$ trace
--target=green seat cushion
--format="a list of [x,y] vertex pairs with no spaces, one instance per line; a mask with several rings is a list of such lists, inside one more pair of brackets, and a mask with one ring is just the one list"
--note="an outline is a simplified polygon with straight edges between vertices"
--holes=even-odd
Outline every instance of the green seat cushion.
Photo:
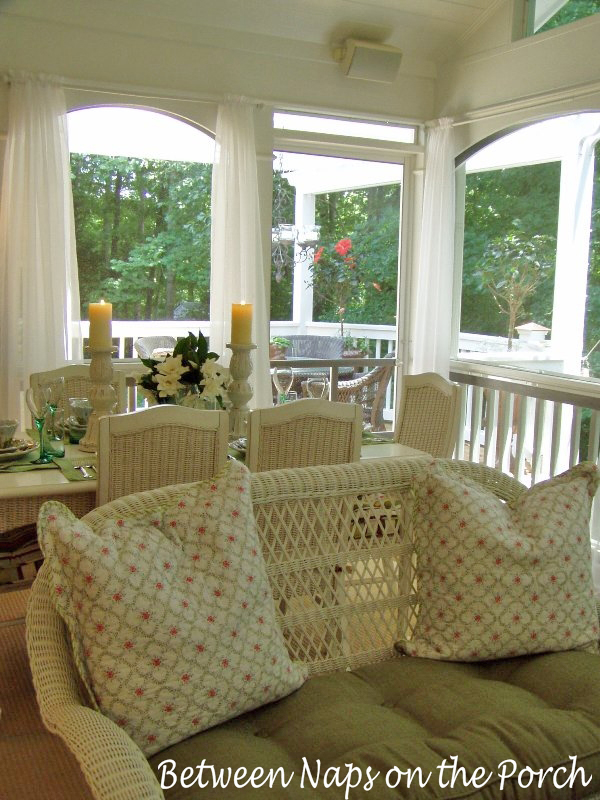
[[[409,798],[413,800],[440,798],[554,799],[584,797],[600,791],[600,656],[579,650],[478,663],[449,662],[412,658],[400,658],[358,669],[315,677],[287,697],[183,741],[151,757],[151,765],[163,783],[167,799],[264,798],[271,800],[302,798]],[[250,773],[255,767],[276,770],[272,787],[234,786],[235,771],[244,766]],[[212,771],[233,770],[227,788],[216,787]],[[304,764],[308,765],[314,780],[320,760],[320,787],[313,788]],[[195,769],[186,775],[188,788],[181,786],[181,772],[187,765]],[[204,762],[202,789],[198,784],[198,766]],[[453,764],[463,769],[469,784],[465,785],[460,770],[452,770]],[[407,786],[407,770],[413,770],[412,787]],[[559,769],[539,778],[538,770]],[[585,788],[580,778],[582,771],[590,781]],[[254,785],[259,786],[262,777],[256,772]],[[419,767],[424,787],[419,788]],[[375,779],[369,792],[369,777]],[[245,778],[238,772],[238,784]]]

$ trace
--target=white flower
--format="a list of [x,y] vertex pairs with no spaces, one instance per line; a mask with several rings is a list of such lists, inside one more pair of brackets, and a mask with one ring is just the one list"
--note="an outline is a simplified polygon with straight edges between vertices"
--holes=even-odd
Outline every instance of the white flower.
[[199,384],[206,387],[217,385],[225,389],[229,382],[229,370],[220,364],[214,359],[207,359],[202,366],[201,371],[203,379]]
[[203,387],[202,396],[208,399],[214,399],[218,397],[223,394],[224,390],[223,385],[215,380],[211,379],[206,379],[201,382],[201,384]]
[[167,397],[172,396],[184,386],[178,379],[189,369],[182,365],[182,355],[175,356],[169,356],[161,363],[156,366],[156,374],[151,379],[156,383],[159,397]]

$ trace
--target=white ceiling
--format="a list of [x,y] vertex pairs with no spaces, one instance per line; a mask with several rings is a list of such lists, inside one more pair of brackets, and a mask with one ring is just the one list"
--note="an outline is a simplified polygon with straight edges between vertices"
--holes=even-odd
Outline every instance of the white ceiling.
[[[200,0],[159,0],[128,0],[125,6],[129,12],[136,10],[142,14],[224,29],[242,33],[328,45],[348,37],[372,39],[422,54],[425,47],[428,56],[436,60],[444,60],[450,51],[481,24],[502,4],[505,0]],[[112,0],[116,10],[123,7],[122,0]]]
[[285,48],[290,55],[300,56],[302,47],[307,48],[307,57],[316,57],[315,45],[328,50],[348,37],[377,41],[399,47],[407,57],[443,64],[506,0],[124,0],[2,0],[5,13],[51,20],[56,23],[97,29],[127,31],[130,35],[172,38],[179,37],[200,43],[222,43],[225,39],[231,49],[252,50]]

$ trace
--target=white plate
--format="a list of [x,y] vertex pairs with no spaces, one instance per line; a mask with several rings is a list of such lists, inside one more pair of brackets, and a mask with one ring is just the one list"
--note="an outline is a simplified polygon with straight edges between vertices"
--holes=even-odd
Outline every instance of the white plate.
[[229,446],[233,449],[241,453],[245,453],[246,451],[247,441],[245,437],[243,437],[230,442]]
[[9,461],[18,459],[34,450],[39,445],[29,440],[13,440],[13,441],[10,447],[0,449],[0,461]]

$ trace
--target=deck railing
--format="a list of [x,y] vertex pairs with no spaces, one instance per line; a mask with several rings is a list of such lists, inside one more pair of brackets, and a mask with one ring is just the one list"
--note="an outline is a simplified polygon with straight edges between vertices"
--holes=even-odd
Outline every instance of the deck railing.
[[457,457],[485,463],[499,468],[529,485],[556,474],[583,460],[598,461],[600,437],[600,384],[592,379],[505,368],[482,363],[452,361],[450,377],[462,386],[461,418],[455,453]]

